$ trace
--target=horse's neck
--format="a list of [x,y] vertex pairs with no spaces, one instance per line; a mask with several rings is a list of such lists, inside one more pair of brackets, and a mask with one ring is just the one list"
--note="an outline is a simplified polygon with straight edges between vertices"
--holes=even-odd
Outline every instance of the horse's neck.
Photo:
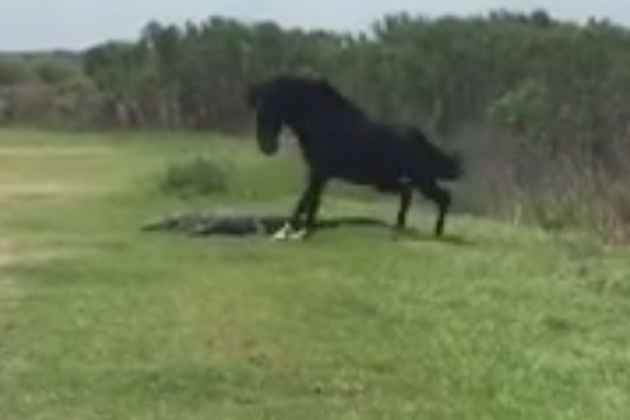
[[306,121],[300,121],[298,122],[289,122],[286,124],[289,130],[293,135],[299,148],[304,151],[309,148],[311,134],[308,128]]
[[314,135],[313,128],[318,126],[317,122],[314,123],[308,119],[297,119],[299,120],[285,121],[285,129],[289,131],[294,139],[297,148],[302,156],[307,162],[312,163],[318,152],[316,151],[317,143],[313,141]]
[[[343,136],[342,132],[351,130],[358,123],[362,123],[369,118],[358,108],[335,101],[314,101],[307,106],[305,111],[284,122],[286,127],[287,126],[296,138],[300,148],[305,156],[316,154],[320,154],[322,147],[325,147],[326,140],[331,135],[337,134]],[[322,132],[327,132],[325,136],[321,136]]]

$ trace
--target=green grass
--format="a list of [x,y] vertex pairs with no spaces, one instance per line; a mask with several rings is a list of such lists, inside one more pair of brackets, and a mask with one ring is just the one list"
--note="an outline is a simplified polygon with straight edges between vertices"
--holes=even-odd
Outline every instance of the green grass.
[[[452,218],[447,229],[465,240],[459,244],[431,240],[432,211],[414,211],[412,223],[427,235],[419,239],[392,240],[387,230],[353,228],[324,232],[306,242],[275,243],[262,239],[197,239],[138,231],[142,221],[176,209],[245,207],[289,211],[300,183],[300,165],[293,158],[263,159],[248,142],[209,136],[47,133],[23,131],[0,131],[0,420],[187,419],[542,419],[625,419],[630,411],[630,255],[625,249],[606,247],[581,237],[549,237],[535,231],[461,216]],[[230,193],[182,201],[160,195],[156,180],[170,164],[206,155],[231,166]],[[337,189],[335,197],[327,195],[323,214],[373,214],[392,218],[397,201],[358,194],[348,195]]]

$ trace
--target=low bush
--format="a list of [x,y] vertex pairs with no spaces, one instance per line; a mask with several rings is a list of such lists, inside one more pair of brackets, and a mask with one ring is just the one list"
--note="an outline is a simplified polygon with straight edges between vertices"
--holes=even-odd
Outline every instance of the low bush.
[[168,195],[173,195],[183,197],[187,197],[208,195],[226,192],[229,188],[229,177],[227,167],[206,157],[197,157],[189,161],[176,163],[169,165],[159,179],[159,187],[161,192]]

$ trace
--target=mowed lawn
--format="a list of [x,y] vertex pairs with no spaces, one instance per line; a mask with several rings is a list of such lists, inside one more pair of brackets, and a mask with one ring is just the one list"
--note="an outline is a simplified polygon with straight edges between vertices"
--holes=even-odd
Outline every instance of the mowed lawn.
[[[211,209],[259,209],[288,212],[299,190],[301,169],[289,154],[270,160],[258,155],[252,142],[208,135],[154,134],[88,134],[0,130],[0,420],[297,419],[609,420],[627,419],[630,412],[630,252],[622,248],[606,247],[584,237],[552,237],[536,231],[462,216],[451,218],[447,229],[458,241],[438,241],[431,239],[432,208],[415,208],[412,223],[423,235],[395,241],[386,229],[353,227],[326,231],[306,242],[275,243],[265,239],[193,238],[173,234],[141,232],[139,226],[146,220],[178,210]],[[157,190],[157,179],[170,164],[186,161],[197,156],[208,156],[230,167],[230,192],[190,201],[166,196]],[[379,215],[390,221],[397,205],[395,198],[359,199],[338,189],[325,199],[323,215]]]

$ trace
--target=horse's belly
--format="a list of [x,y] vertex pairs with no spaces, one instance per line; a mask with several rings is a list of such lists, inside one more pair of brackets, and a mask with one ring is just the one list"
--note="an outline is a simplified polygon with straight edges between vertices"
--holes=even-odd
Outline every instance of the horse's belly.
[[340,175],[338,176],[346,181],[357,185],[374,187],[380,191],[386,192],[389,191],[395,191],[399,190],[401,177],[394,172],[346,172],[338,174]]
[[311,167],[318,167],[323,168],[327,173],[333,177],[341,179],[354,184],[374,187],[391,190],[400,185],[400,181],[405,175],[400,163],[385,154],[377,152],[373,150],[363,150],[362,152],[330,154],[317,162],[311,162]]

